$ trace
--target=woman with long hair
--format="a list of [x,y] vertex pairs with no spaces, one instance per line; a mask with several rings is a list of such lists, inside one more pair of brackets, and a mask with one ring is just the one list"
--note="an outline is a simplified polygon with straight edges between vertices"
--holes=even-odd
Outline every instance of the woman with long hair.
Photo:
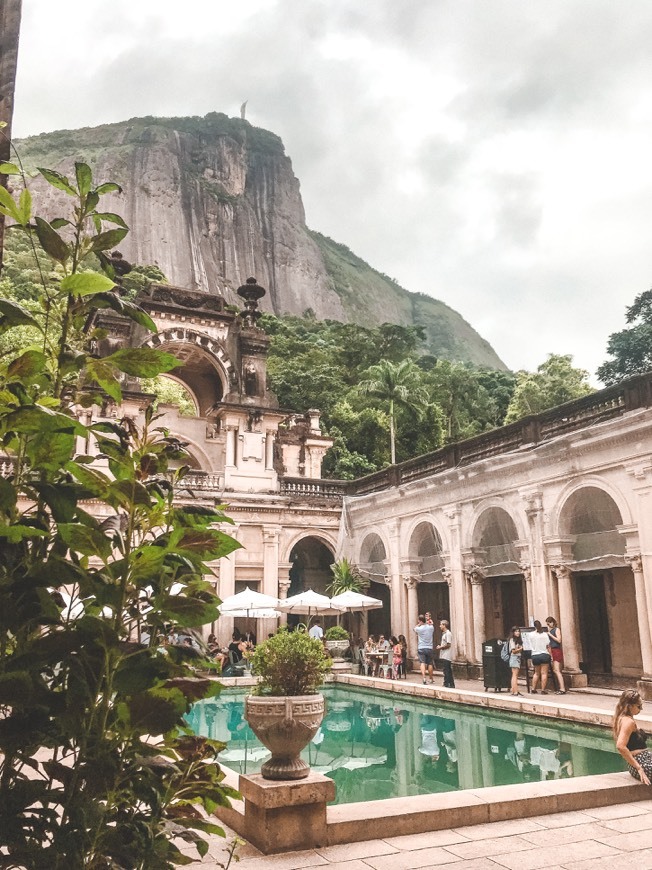
[[617,750],[627,763],[630,774],[636,779],[649,786],[652,778],[652,754],[647,748],[647,734],[639,728],[633,717],[641,712],[643,704],[639,691],[630,689],[623,692],[618,702],[614,715],[613,732]]
[[523,649],[523,644],[521,636],[521,630],[519,626],[512,626],[508,641],[509,663],[511,670],[511,694],[515,696],[521,695],[518,689],[518,677],[521,665],[521,657]]
[[563,665],[562,638],[561,631],[555,618],[549,616],[546,621],[549,638],[552,671],[558,687],[556,694],[566,694],[565,682],[562,671]]
[[529,636],[532,652],[531,658],[534,669],[534,674],[532,684],[532,694],[537,694],[537,688],[540,680],[541,690],[541,694],[548,694],[547,689],[548,674],[551,661],[549,639],[547,632],[543,628],[541,622],[535,619],[534,624],[535,632],[531,632]]
[[408,651],[407,640],[404,634],[399,634],[398,639],[401,649],[401,662],[400,669],[402,673],[404,679],[407,679],[407,663]]

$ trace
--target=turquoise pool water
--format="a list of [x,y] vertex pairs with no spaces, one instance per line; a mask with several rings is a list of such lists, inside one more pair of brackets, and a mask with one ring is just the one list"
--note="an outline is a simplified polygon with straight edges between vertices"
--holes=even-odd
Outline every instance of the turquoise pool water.
[[[501,713],[437,701],[380,696],[370,690],[345,687],[325,687],[326,715],[318,734],[302,754],[312,768],[332,778],[337,784],[336,804],[612,772],[625,769],[623,761],[616,752],[609,730],[518,714]],[[187,719],[195,732],[229,743],[219,759],[227,766],[241,773],[257,772],[269,753],[258,741],[243,717],[245,692],[227,690],[219,698],[196,703]]]

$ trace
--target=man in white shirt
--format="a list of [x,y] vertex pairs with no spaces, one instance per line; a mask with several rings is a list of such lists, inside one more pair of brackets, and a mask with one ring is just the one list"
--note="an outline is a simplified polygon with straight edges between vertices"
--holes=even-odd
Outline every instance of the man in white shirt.
[[440,620],[440,629],[442,633],[441,642],[436,648],[438,652],[442,667],[444,680],[443,683],[444,687],[455,688],[452,666],[452,634],[449,628],[449,623],[445,620]]
[[309,631],[309,636],[316,639],[323,641],[324,632],[320,624],[320,619],[316,618],[313,625]]

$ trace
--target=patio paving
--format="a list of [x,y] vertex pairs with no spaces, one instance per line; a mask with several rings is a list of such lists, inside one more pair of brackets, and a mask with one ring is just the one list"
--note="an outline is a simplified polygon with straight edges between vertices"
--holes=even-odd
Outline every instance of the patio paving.
[[[554,866],[563,870],[618,870],[635,866],[637,870],[652,870],[652,790],[650,799],[633,803],[462,827],[403,836],[392,836],[391,819],[369,820],[371,839],[350,844],[265,856],[249,843],[244,843],[237,848],[238,861],[230,865],[241,870],[299,870],[311,867],[327,867],[333,870],[411,870],[457,865],[465,870],[493,870],[502,869],[525,870]],[[613,711],[619,692],[610,689],[573,690],[565,696],[523,696],[540,704],[550,703],[556,706],[607,712]],[[211,837],[209,851],[205,858],[188,865],[199,870],[217,870],[226,864],[226,850],[236,835],[226,828],[227,838]],[[484,691],[482,681],[456,680],[456,689],[473,694]],[[421,675],[410,674],[408,680],[421,686]],[[441,674],[436,674],[434,690],[442,687]],[[188,849],[185,853],[196,859],[196,851]],[[504,692],[497,695],[504,701],[510,695]],[[650,717],[645,710],[640,722]],[[523,699],[514,698],[515,706]]]

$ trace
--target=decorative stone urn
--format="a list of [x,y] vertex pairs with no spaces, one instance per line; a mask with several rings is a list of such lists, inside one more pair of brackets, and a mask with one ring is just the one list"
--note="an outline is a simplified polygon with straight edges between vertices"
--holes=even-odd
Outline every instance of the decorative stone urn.
[[344,656],[350,645],[348,638],[343,639],[331,640],[325,640],[325,645],[331,654],[333,660],[339,662],[344,660]]
[[249,696],[245,698],[245,718],[258,739],[271,751],[272,757],[261,766],[262,778],[273,780],[298,780],[308,776],[310,768],[307,762],[300,758],[300,753],[315,735],[323,719],[325,708],[325,700],[321,694],[292,696]]

